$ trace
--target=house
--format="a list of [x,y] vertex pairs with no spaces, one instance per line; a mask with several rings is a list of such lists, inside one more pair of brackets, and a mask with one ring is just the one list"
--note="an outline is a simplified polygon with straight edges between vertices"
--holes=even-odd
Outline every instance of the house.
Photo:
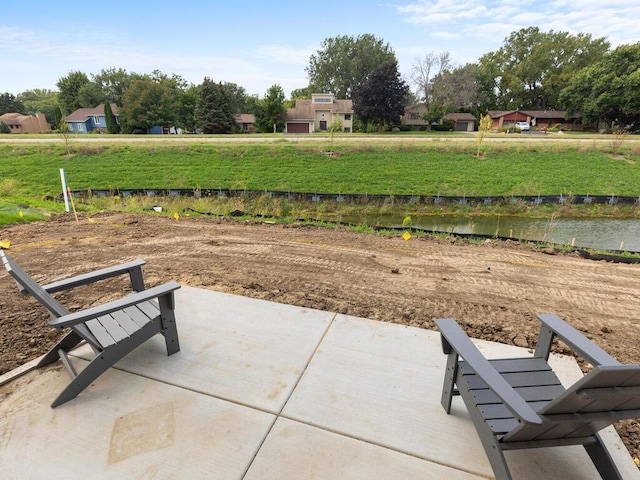
[[235,117],[236,122],[244,133],[253,133],[255,130],[255,115],[251,114],[236,114]]
[[45,115],[42,113],[38,113],[35,115],[25,115],[18,113],[6,113],[0,116],[0,122],[6,125],[9,129],[11,133],[41,133],[45,131],[52,130],[46,119]]
[[405,107],[404,113],[401,118],[401,124],[409,126],[415,129],[425,129],[430,123],[425,119],[425,115],[429,112],[426,104],[422,103],[412,105]]
[[475,123],[476,119],[475,116],[469,113],[450,113],[446,115],[442,119],[452,121],[454,124],[454,131],[473,132],[475,128]]
[[[98,131],[104,134],[107,130],[107,125],[104,112],[104,104],[101,104],[93,108],[79,108],[65,118],[69,131],[73,133],[80,133],[84,134],[93,131]],[[119,123],[118,109],[115,103],[111,103],[110,106],[115,118],[116,123]]]
[[340,100],[336,99],[334,94],[312,94],[312,99],[300,99],[296,100],[295,107],[287,109],[286,117],[285,132],[290,134],[297,133],[312,133],[317,130],[322,131],[327,131],[334,122],[339,121],[343,132],[352,132],[353,126],[353,107],[352,100]]
[[571,130],[581,130],[585,127],[579,121],[581,115],[577,114],[572,115],[567,119],[566,117],[567,111],[551,110],[510,110],[508,111],[488,111],[487,113],[490,117],[492,121],[492,130],[497,131],[513,126],[517,122],[527,122],[533,127],[540,129],[548,129],[560,123],[564,128]]

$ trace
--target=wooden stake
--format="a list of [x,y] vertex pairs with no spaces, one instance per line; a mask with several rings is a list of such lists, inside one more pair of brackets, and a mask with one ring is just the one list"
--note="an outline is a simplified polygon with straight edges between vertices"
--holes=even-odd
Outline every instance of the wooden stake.
[[74,202],[73,197],[69,188],[67,188],[68,194],[71,204],[75,218],[77,224],[78,223],[79,225],[79,220],[77,214]]

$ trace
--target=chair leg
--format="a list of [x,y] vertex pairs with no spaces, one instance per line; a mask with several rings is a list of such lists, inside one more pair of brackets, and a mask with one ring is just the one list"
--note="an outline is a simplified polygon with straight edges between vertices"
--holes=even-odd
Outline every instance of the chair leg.
[[83,338],[73,331],[71,331],[66,335],[42,357],[36,366],[36,369],[53,363],[59,359],[58,350],[62,349],[64,351],[68,352],[81,342],[83,341]]
[[167,351],[167,355],[171,355],[178,352],[180,348],[174,310],[174,303],[173,292],[172,294],[163,296],[158,299],[161,313],[161,320],[162,334],[164,335]]
[[447,360],[442,393],[441,398],[441,403],[447,414],[449,414],[451,410],[452,400],[455,388],[455,380],[457,376],[458,364],[458,356],[456,352],[452,351],[447,356]]
[[118,361],[153,336],[158,333],[158,326],[152,322],[148,324],[130,337],[100,352],[65,388],[54,401],[51,406],[54,408],[76,397],[95,380]]
[[623,478],[608,450],[606,448],[603,443],[600,435],[597,432],[594,436],[596,437],[597,441],[593,443],[583,445],[589,455],[600,475],[605,480],[622,480]]

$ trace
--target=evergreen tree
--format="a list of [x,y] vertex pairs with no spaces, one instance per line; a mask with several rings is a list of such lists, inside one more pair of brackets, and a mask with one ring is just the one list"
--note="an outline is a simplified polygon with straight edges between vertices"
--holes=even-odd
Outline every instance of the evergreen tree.
[[107,132],[110,134],[115,134],[119,133],[119,126],[117,123],[110,104],[109,102],[105,102],[104,107],[105,120],[107,125]]
[[13,95],[7,92],[8,93],[0,94],[0,115],[7,113],[24,113],[24,106],[20,100],[19,100]]
[[200,87],[198,103],[196,110],[196,125],[206,134],[226,134],[234,132],[237,127],[235,120],[231,99],[229,93],[223,84],[213,82],[210,78],[205,77]]

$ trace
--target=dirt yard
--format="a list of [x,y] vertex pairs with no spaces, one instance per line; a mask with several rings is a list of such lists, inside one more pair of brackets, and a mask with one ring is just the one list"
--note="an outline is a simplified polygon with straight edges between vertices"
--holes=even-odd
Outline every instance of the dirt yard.
[[[534,348],[539,324],[534,314],[551,312],[560,315],[623,363],[640,363],[640,266],[589,260],[566,254],[558,255],[511,242],[489,241],[480,244],[452,238],[414,237],[407,241],[399,236],[366,235],[347,230],[202,218],[178,218],[140,214],[105,213],[75,220],[72,215],[58,215],[45,222],[0,227],[0,240],[10,240],[10,255],[42,284],[136,258],[147,260],[144,272],[148,287],[170,280],[192,286],[429,329],[434,327],[433,318],[455,317],[473,337]],[[19,295],[8,274],[0,272],[0,374],[10,370],[43,353],[60,335],[45,325],[49,315],[33,299]],[[121,279],[103,282],[99,289],[84,287],[57,296],[72,311],[120,297],[128,285]],[[629,421],[616,425],[634,458],[640,456],[640,421]]]

